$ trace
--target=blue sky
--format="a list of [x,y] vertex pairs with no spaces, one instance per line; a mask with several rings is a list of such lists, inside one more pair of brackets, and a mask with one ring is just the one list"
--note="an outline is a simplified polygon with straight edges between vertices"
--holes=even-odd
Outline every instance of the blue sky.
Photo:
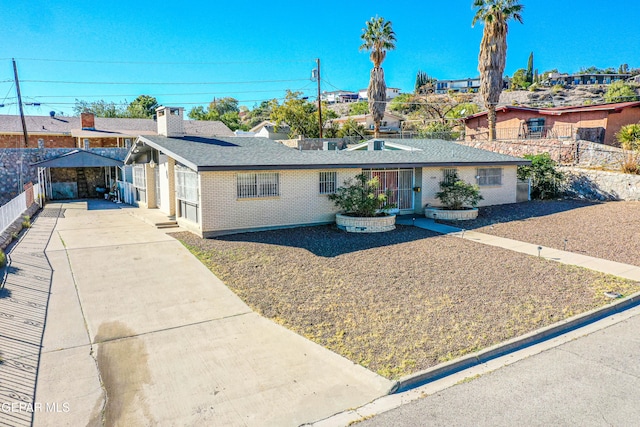
[[[367,53],[358,51],[362,29],[369,18],[376,15],[392,21],[397,37],[397,50],[389,52],[383,65],[388,86],[411,92],[418,69],[440,79],[473,77],[478,75],[477,58],[483,26],[470,27],[474,12],[470,0],[393,1],[353,0],[312,2],[282,1],[261,2],[250,0],[231,2],[128,1],[82,2],[68,0],[30,1],[0,0],[2,39],[0,47],[0,102],[5,104],[0,114],[17,114],[11,59],[16,57],[24,102],[41,102],[41,107],[26,106],[26,114],[47,114],[52,110],[70,115],[75,98],[89,100],[130,101],[140,94],[153,94],[161,104],[190,107],[207,104],[214,97],[233,96],[249,107],[262,100],[283,97],[286,89],[301,90],[311,98],[315,98],[316,84],[309,80],[316,58],[322,59],[322,90],[356,90],[366,87],[371,66]],[[542,71],[553,68],[570,73],[592,65],[603,68],[628,63],[631,68],[640,67],[640,22],[640,2],[609,3],[600,1],[563,2],[534,0],[522,0],[524,25],[512,21],[509,31],[506,75],[525,67],[530,52],[534,51],[536,68]],[[97,82],[91,85],[54,82]]]

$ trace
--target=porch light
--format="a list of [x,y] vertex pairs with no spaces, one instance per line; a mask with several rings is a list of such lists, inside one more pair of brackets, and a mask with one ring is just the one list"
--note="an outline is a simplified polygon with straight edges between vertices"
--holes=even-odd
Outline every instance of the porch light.
[[152,158],[151,161],[149,163],[150,168],[153,168],[151,169],[155,168],[156,164]]

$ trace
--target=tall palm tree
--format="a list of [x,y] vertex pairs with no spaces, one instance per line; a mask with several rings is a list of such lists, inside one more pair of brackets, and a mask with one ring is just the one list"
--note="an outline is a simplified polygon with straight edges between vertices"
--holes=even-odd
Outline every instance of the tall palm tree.
[[506,40],[508,31],[508,22],[511,18],[521,23],[523,23],[521,13],[524,8],[517,0],[474,0],[473,5],[477,10],[472,22],[473,27],[478,20],[484,23],[483,37],[480,45],[479,62],[478,68],[481,75],[481,82],[480,91],[483,96],[488,113],[489,140],[495,140],[496,126],[496,108],[503,86],[503,74],[505,66],[507,46]]
[[381,65],[385,58],[387,51],[395,49],[396,36],[393,30],[391,21],[386,21],[381,17],[371,18],[366,24],[361,37],[363,42],[359,49],[370,51],[370,58],[374,66],[370,73],[370,80],[367,92],[369,106],[369,110],[373,117],[374,123],[374,138],[379,137],[380,124],[383,119],[386,105],[386,86],[384,78],[384,72]]

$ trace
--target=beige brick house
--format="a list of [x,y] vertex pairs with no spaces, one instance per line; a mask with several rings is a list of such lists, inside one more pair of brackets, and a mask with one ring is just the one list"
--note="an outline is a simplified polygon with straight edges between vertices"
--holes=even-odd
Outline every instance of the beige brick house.
[[175,216],[180,225],[203,237],[239,232],[306,225],[333,223],[337,210],[327,197],[347,179],[363,172],[379,177],[383,189],[389,189],[402,214],[422,214],[426,204],[439,205],[435,195],[444,176],[455,170],[462,179],[480,185],[484,206],[516,202],[516,169],[518,165],[529,164],[526,160],[460,145],[449,141],[433,140],[369,141],[346,150],[297,150],[265,138],[245,137],[202,138],[182,135],[180,127],[181,109],[164,106],[158,113],[158,136],[139,136],[125,159],[125,164],[133,165],[133,182],[141,192],[140,206],[159,210],[169,216]]

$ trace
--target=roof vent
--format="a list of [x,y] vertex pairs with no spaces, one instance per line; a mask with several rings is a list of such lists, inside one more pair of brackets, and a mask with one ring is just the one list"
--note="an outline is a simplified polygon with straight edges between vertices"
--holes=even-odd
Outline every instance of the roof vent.
[[373,143],[373,150],[376,151],[380,151],[384,150],[385,142],[382,140],[374,140]]

